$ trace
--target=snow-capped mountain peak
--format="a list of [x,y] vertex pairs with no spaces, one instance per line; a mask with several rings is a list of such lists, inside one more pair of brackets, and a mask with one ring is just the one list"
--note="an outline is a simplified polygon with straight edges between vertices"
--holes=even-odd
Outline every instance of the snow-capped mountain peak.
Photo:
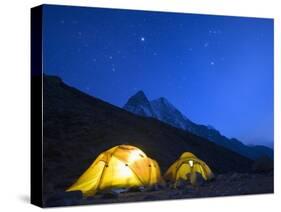
[[160,98],[153,100],[150,102],[154,111],[155,114],[157,114],[157,119],[162,121],[175,127],[180,128],[186,130],[187,126],[190,123],[187,123],[189,120],[165,98],[164,97],[160,97]]
[[126,110],[136,114],[139,115],[149,117],[156,117],[152,108],[149,101],[143,91],[138,91],[136,94],[129,98],[128,102],[125,104],[124,109],[126,109]]
[[127,103],[125,104],[124,109],[135,114],[147,117],[152,117],[171,125],[175,127],[180,128],[185,130],[189,129],[190,121],[178,110],[165,98],[163,97],[150,101],[148,100],[143,91],[138,91],[137,93],[130,98],[129,99]]
[[176,111],[180,112],[175,108],[175,106],[169,102],[166,98],[162,97],[159,98],[151,101],[150,102],[153,108],[154,106],[156,110],[160,109],[164,109],[165,108],[167,110],[172,111]]

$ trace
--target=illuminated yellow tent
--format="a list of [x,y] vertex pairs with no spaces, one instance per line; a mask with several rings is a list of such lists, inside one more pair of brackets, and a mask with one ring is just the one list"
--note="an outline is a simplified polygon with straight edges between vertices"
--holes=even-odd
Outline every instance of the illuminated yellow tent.
[[189,152],[184,152],[179,159],[174,162],[165,173],[164,177],[167,181],[174,182],[174,187],[177,187],[177,184],[180,180],[184,180],[189,181],[193,184],[196,179],[196,173],[200,174],[205,180],[209,180],[213,178],[214,176],[211,170],[206,163],[199,159],[193,154]]
[[98,191],[115,188],[125,188],[145,186],[150,186],[162,183],[163,181],[161,177],[160,169],[156,161],[146,156],[144,152],[137,148],[129,145],[121,145],[112,148],[100,154],[92,164],[73,185],[66,190],[69,191],[80,190],[85,196],[89,196],[93,195]]

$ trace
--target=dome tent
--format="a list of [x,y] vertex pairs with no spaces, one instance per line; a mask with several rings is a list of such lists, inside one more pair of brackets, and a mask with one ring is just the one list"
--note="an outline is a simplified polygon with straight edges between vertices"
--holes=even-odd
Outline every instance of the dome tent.
[[83,173],[75,183],[66,190],[71,191],[80,190],[84,196],[89,196],[93,195],[98,191],[109,189],[120,188],[127,188],[145,186],[152,186],[157,184],[163,182],[158,164],[156,161],[146,156],[144,152],[137,148],[133,146],[127,145],[121,145],[112,148],[100,154],[87,170]]
[[173,185],[176,189],[178,183],[182,180],[186,181],[190,181],[193,185],[195,183],[197,174],[201,175],[204,180],[208,180],[213,179],[214,176],[211,170],[206,163],[199,159],[193,154],[189,152],[184,152],[178,160],[177,160],[169,167],[164,176],[164,179],[173,183]]

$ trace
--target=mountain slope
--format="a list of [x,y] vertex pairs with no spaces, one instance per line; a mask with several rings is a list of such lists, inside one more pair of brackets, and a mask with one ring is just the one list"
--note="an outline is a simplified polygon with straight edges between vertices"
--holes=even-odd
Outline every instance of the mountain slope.
[[178,128],[186,130],[192,126],[192,123],[178,110],[170,103],[169,104],[168,100],[162,97],[161,98],[154,100],[150,102],[155,114],[157,119],[173,126]]
[[130,98],[129,99],[127,103],[124,107],[124,109],[125,109],[139,115],[150,117],[157,117],[149,101],[145,95],[143,91],[140,91]]
[[[144,104],[139,98],[136,98],[137,95],[132,96],[126,104],[125,103],[124,109],[135,114],[142,116],[155,118],[170,125],[187,131],[207,139],[217,144],[227,148],[251,159],[255,160],[263,156],[267,156],[273,160],[273,150],[265,146],[248,146],[244,144],[238,140],[234,138],[230,139],[220,134],[221,133],[212,127],[203,125],[197,124],[191,121],[185,116],[177,109],[166,99],[162,97],[155,100],[149,101],[142,91],[142,99],[146,99]],[[143,113],[139,111],[151,111],[148,113]]]
[[125,144],[135,145],[141,149],[149,156],[157,160],[163,172],[177,159],[182,152],[186,151],[190,151],[206,162],[211,168],[215,174],[227,172],[245,172],[249,171],[252,164],[252,161],[236,153],[219,146],[207,140],[182,130],[178,129],[152,118],[148,118],[135,115],[101,100],[85,94],[76,89],[66,85],[59,78],[55,77],[44,76],[43,87],[43,109],[44,107],[43,119],[44,129],[43,127],[44,183],[44,193],[48,196],[55,192],[63,190],[74,182],[81,174],[95,159],[100,153],[116,145]]

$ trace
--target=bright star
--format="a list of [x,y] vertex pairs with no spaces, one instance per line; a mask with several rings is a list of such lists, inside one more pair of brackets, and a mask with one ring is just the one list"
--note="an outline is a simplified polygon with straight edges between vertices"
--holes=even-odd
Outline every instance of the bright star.
[[143,43],[145,40],[145,39],[146,38],[142,37],[140,38]]

